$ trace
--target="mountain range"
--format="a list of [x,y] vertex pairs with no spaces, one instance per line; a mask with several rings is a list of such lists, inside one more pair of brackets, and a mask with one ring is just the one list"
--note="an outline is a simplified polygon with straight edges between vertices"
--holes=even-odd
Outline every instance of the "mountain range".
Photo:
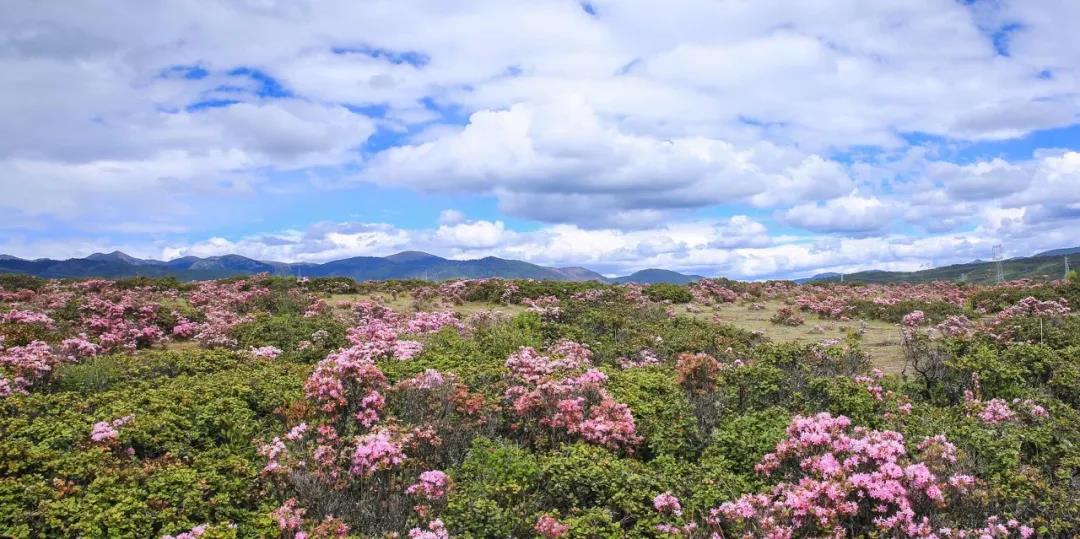
[[227,255],[202,258],[191,256],[165,261],[136,258],[119,251],[108,253],[96,253],[86,257],[61,260],[44,259],[28,260],[0,254],[0,273],[22,273],[48,278],[83,278],[87,277],[118,278],[139,276],[156,277],[172,276],[185,280],[202,280],[260,273],[314,277],[343,276],[358,280],[407,279],[443,280],[447,279],[492,277],[568,281],[597,281],[611,283],[690,283],[703,277],[660,269],[647,269],[623,277],[609,278],[583,267],[546,267],[522,261],[489,257],[471,260],[453,260],[418,251],[407,251],[384,257],[355,257],[323,263],[287,263],[260,261],[237,255]]
[[[872,270],[843,274],[843,281],[848,282],[894,283],[899,282],[962,281],[976,283],[991,283],[997,281],[997,270],[995,261],[976,260],[968,263],[956,264],[911,272]],[[1042,280],[1062,278],[1065,274],[1065,258],[1069,259],[1070,269],[1080,269],[1080,247],[1071,247],[1041,252],[1028,257],[1018,257],[1000,261],[1004,280],[1012,280],[1024,278]],[[841,274],[833,272],[820,274],[804,279],[796,279],[797,283],[820,282],[835,282],[841,280]]]
[[[96,253],[84,258],[28,260],[0,254],[0,273],[22,273],[48,278],[119,278],[140,276],[155,277],[171,276],[184,280],[201,280],[262,273],[313,277],[342,276],[358,280],[409,279],[437,280],[492,277],[549,280],[647,284],[660,283],[686,284],[705,277],[651,267],[625,276],[610,278],[583,267],[547,267],[522,261],[491,257],[469,260],[453,260],[418,251],[407,251],[384,257],[356,257],[322,263],[287,263],[257,260],[237,255],[202,257],[189,256],[166,261],[136,258],[119,251],[108,253]],[[897,282],[925,282],[941,280],[987,283],[996,281],[996,266],[994,261],[976,261],[910,272],[872,270],[843,274],[832,272],[794,280],[799,283],[836,281],[888,283]],[[1024,278],[1055,279],[1064,276],[1064,259],[1068,256],[1072,268],[1080,268],[1080,246],[1041,252],[1029,257],[1019,257],[1001,261],[1005,280]]]

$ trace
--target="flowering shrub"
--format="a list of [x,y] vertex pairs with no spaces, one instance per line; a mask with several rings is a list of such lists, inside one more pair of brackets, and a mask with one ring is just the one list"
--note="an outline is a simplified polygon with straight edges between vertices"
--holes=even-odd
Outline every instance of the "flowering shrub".
[[90,440],[95,443],[107,444],[116,441],[120,435],[117,429],[131,422],[135,417],[131,415],[110,421],[103,421],[95,423],[90,434]]
[[578,368],[588,361],[588,357],[580,346],[560,342],[555,351],[567,354],[555,359],[540,355],[534,348],[523,347],[507,359],[506,366],[510,373],[511,386],[503,396],[516,420],[514,428],[537,443],[542,442],[545,434],[555,439],[581,438],[586,441],[614,449],[622,449],[630,452],[642,440],[636,433],[634,419],[626,406],[615,401],[604,388],[608,376],[598,370],[590,369],[579,375],[572,375],[567,372]]
[[559,298],[552,296],[546,296],[534,299],[526,298],[521,302],[528,307],[530,311],[537,313],[543,318],[548,319],[557,319],[562,315],[562,310]]
[[53,369],[64,361],[66,357],[55,354],[52,349],[47,343],[40,341],[34,341],[24,346],[15,346],[4,348],[2,340],[0,343],[0,398],[6,397],[16,393],[26,393],[30,386],[41,380],[45,379],[52,373]]
[[793,326],[797,326],[802,325],[805,321],[792,307],[785,306],[778,309],[776,313],[770,318],[770,322],[780,325]]
[[420,334],[436,332],[446,327],[450,327],[460,331],[465,328],[462,323],[452,311],[442,311],[440,312],[417,312],[406,324],[405,328],[407,332]]
[[[757,472],[780,478],[780,482],[766,493],[746,495],[711,510],[706,523],[713,528],[764,536],[783,537],[812,535],[817,536],[879,533],[908,537],[948,537],[977,536],[986,530],[965,530],[954,523],[965,519],[949,512],[948,508],[963,499],[978,482],[970,476],[955,472],[957,461],[956,448],[940,435],[919,443],[922,459],[908,454],[901,433],[854,428],[846,417],[821,413],[810,417],[795,417],[788,429],[786,439],[777,444],[774,452],[765,455],[756,468]],[[1011,520],[1002,534],[1029,537],[1034,531]],[[987,519],[987,529],[997,529],[998,516]]]
[[922,310],[915,310],[903,317],[902,322],[903,326],[911,328],[922,325],[926,317]]
[[714,279],[701,279],[689,285],[689,289],[694,301],[700,303],[707,305],[717,303],[733,303],[739,299],[739,294],[727,287],[725,281]]
[[252,347],[249,351],[253,358],[270,359],[275,359],[281,355],[282,350],[273,346],[264,346],[262,347]]

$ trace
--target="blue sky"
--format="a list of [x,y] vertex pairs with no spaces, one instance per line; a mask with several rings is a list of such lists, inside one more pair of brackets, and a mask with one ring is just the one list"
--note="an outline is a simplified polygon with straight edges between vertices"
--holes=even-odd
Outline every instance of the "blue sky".
[[911,269],[987,257],[999,242],[1011,256],[1079,244],[1080,206],[1080,37],[1069,24],[1080,16],[1080,3],[1061,1],[806,2],[690,0],[673,4],[633,1],[499,1],[462,2],[233,2],[198,5],[188,2],[90,2],[93,19],[46,2],[16,2],[0,24],[0,110],[6,118],[0,130],[0,254],[62,258],[116,249],[150,258],[235,253],[267,260],[318,261],[419,249],[454,258],[500,256],[559,266],[582,265],[613,275],[652,266],[753,280],[872,268]]

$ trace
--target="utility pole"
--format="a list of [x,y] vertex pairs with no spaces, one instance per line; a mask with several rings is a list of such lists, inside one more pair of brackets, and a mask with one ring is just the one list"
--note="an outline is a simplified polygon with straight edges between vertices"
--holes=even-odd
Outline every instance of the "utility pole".
[[1002,260],[1003,258],[1003,248],[1001,244],[998,244],[993,246],[993,257],[995,264],[995,279],[998,284],[1002,283],[1004,280],[1004,276]]
[[1070,272],[1069,261],[1068,256],[1065,256],[1064,259],[1065,264],[1064,275],[1063,279],[1068,279],[1069,273]]

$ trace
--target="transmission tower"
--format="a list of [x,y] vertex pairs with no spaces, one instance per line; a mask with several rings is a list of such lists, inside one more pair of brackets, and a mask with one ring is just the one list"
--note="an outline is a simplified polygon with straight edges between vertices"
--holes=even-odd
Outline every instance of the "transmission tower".
[[1002,259],[1003,259],[1003,248],[1001,244],[998,244],[993,246],[993,258],[995,266],[995,281],[1000,284],[1004,281],[1004,275]]
[[1068,279],[1070,270],[1068,256],[1065,256],[1064,259],[1064,279]]

